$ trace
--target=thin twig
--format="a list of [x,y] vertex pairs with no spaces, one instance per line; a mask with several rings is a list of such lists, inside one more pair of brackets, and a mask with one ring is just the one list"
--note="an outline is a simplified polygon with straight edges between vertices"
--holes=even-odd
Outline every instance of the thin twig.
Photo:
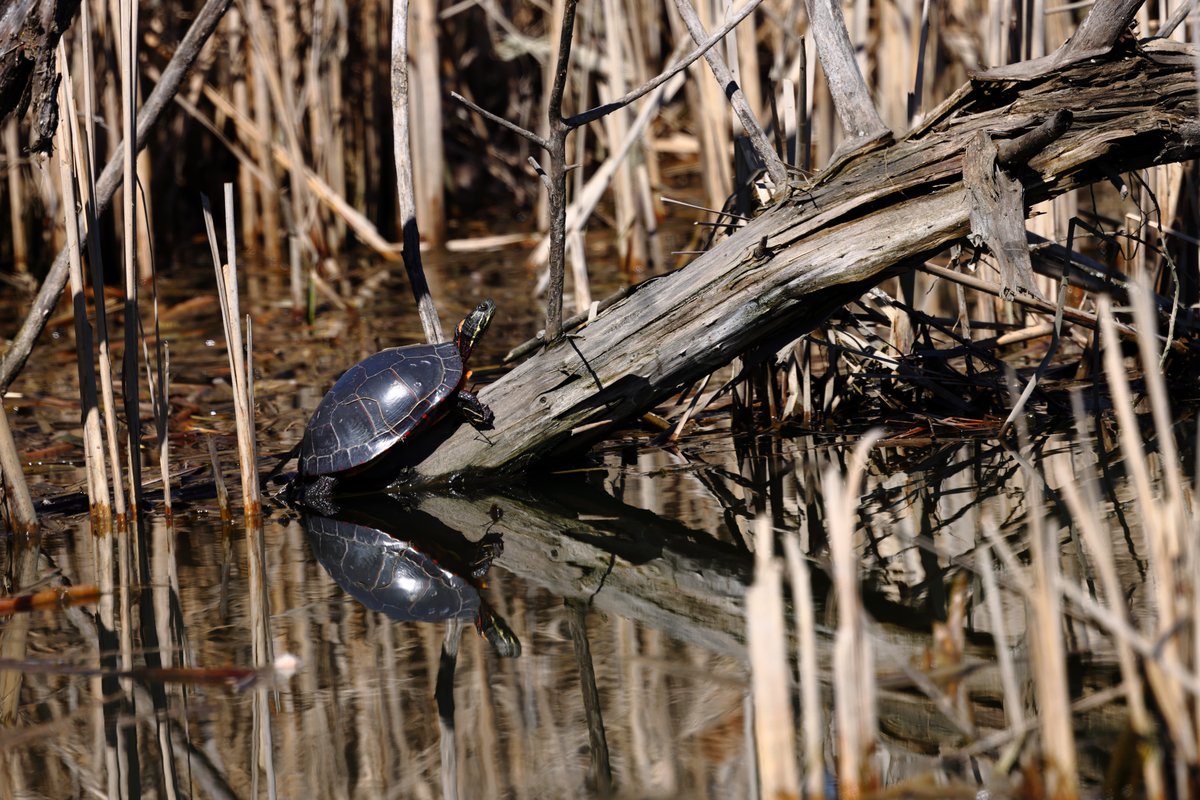
[[483,108],[459,94],[452,91],[450,97],[486,119],[528,140],[532,143],[544,149],[549,149],[549,143],[545,138]]

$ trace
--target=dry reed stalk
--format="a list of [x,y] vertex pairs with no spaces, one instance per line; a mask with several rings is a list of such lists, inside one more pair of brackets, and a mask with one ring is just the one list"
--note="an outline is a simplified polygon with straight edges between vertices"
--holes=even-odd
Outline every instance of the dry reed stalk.
[[0,478],[3,482],[4,494],[3,500],[7,511],[7,519],[14,533],[26,537],[34,537],[39,529],[38,520],[27,484],[24,477],[19,453],[14,440],[2,400],[0,395]]
[[[1135,492],[1135,501],[1146,537],[1149,567],[1154,577],[1154,594],[1157,625],[1154,634],[1163,637],[1160,659],[1146,662],[1147,678],[1156,695],[1168,729],[1185,763],[1195,763],[1197,752],[1194,723],[1188,711],[1180,686],[1165,673],[1163,667],[1172,671],[1184,668],[1179,639],[1173,634],[1182,621],[1179,600],[1189,590],[1179,582],[1174,566],[1185,555],[1181,551],[1180,531],[1175,526],[1179,515],[1157,502],[1150,477],[1148,463],[1142,442],[1108,296],[1100,296],[1097,304],[1104,350],[1104,366],[1119,428],[1121,448]],[[1161,392],[1161,384],[1151,381],[1148,374],[1154,367],[1149,365],[1146,369],[1148,390]]]
[[[714,208],[722,208],[732,188],[732,177],[730,166],[731,143],[728,132],[726,105],[720,95],[719,87],[704,74],[703,66],[696,65],[688,69],[692,79],[686,83],[689,108],[695,109],[695,124],[700,152],[700,173],[705,192],[705,204]],[[678,41],[685,41],[688,37],[685,25],[677,12],[668,12],[668,18],[671,24],[673,37]]]
[[812,172],[812,121],[815,110],[813,103],[816,96],[811,82],[816,78],[816,52],[808,50],[805,36],[800,36],[797,58],[799,73],[796,85],[797,91],[796,109],[799,116],[797,125],[799,133],[798,150],[798,159],[793,165],[799,167],[806,175]]
[[19,120],[14,116],[3,124],[3,144],[5,155],[6,173],[10,218],[10,231],[13,265],[13,269],[18,275],[28,273],[29,259],[29,247],[25,219],[25,195],[21,179],[22,173],[20,169]]
[[[890,126],[904,126],[911,115],[914,99],[913,95],[915,38],[918,33],[919,10],[915,0],[900,0],[896,2],[880,3],[878,9],[878,40],[872,48],[869,43],[855,38],[854,42],[867,57],[878,59],[878,63],[887,68],[863,73],[870,76],[872,90],[882,117]],[[846,17],[854,16],[852,22],[857,22],[858,3],[852,13],[847,6]]]
[[[2,480],[7,518],[13,534],[13,546],[8,575],[13,593],[33,584],[36,579],[39,535],[39,523],[23,472],[17,449],[0,394],[0,476]],[[15,670],[0,671],[0,725],[8,726],[17,720],[23,674]],[[10,620],[0,630],[0,657],[7,659],[25,658],[29,616],[21,614],[21,618]]]
[[798,124],[797,103],[797,83],[790,78],[783,78],[779,85],[779,92],[775,102],[778,115],[776,126],[783,138],[784,148],[781,154],[786,164],[793,166],[797,165]]
[[1154,294],[1148,276],[1135,276],[1130,283],[1130,299],[1133,307],[1135,326],[1138,331],[1137,342],[1161,460],[1167,489],[1164,519],[1169,554],[1175,563],[1186,557],[1193,542],[1187,536],[1189,513],[1182,471],[1178,467],[1181,461],[1174,434],[1169,397],[1164,375],[1160,367],[1162,354],[1158,346],[1158,317],[1155,309]]
[[[1029,599],[1031,652],[1034,686],[1041,737],[1041,761],[1048,797],[1068,800],[1079,797],[1078,771],[1075,740],[1070,707],[1070,691],[1067,675],[1066,649],[1062,630],[1063,608],[1061,564],[1056,529],[1043,515],[1042,495],[1044,486],[1042,478],[1025,458],[1017,454],[1029,522],[1032,581]],[[1028,438],[1024,417],[1017,417],[1016,424],[1021,452],[1029,452]]]
[[151,400],[151,406],[159,448],[159,469],[162,486],[163,510],[167,524],[173,526],[173,519],[169,460],[169,442],[168,431],[169,409],[169,348],[158,332],[158,305],[156,296],[154,302],[157,380],[151,368],[151,361],[147,343],[143,339],[143,356],[146,362],[146,370],[147,384]]
[[211,436],[207,436],[206,439],[219,513],[222,526],[232,523],[232,516],[227,487],[225,483],[215,439]]
[[[93,59],[91,54],[92,38],[90,3],[81,3],[80,20],[81,25],[80,54],[82,62],[85,134],[81,139],[78,133],[78,112],[69,105],[66,113],[72,124],[73,138],[81,143],[76,171],[88,179],[81,183],[84,217],[87,227],[87,243],[98,334],[98,354],[109,462],[117,531],[127,531],[128,520],[124,486],[120,478],[123,462],[116,420],[116,403],[104,291],[104,271],[99,239],[100,233],[96,210],[98,196],[95,160],[96,146]],[[98,530],[93,528],[92,559],[101,593],[96,612],[98,641],[101,666],[116,666],[112,654],[116,644],[116,627],[115,588],[113,582],[115,555],[114,529],[111,524]],[[101,741],[110,798],[115,795],[119,773],[119,756],[114,742],[105,735]],[[96,677],[90,683],[93,697],[113,696],[117,689],[116,680]],[[94,718],[97,737],[105,730],[106,722],[115,712],[110,703],[97,708]]]
[[[271,31],[265,13],[255,18],[251,16],[251,35],[256,47],[268,48],[270,68],[266,76],[277,122],[293,160],[289,178],[290,190],[287,194],[288,205],[284,207],[284,219],[288,230],[290,253],[293,263],[293,287],[303,282],[295,262],[301,248],[308,241],[314,219],[310,213],[312,205],[303,188],[301,165],[305,164],[299,129],[302,122],[302,109],[297,106],[297,96],[302,90],[296,66],[300,50],[295,20],[298,9],[288,2],[275,2],[271,4],[274,21],[274,38],[269,38]],[[294,287],[293,299],[299,296]]]
[[[228,11],[226,27],[229,58],[229,78],[231,83],[232,103],[239,116],[246,120],[250,114],[249,91],[246,78],[247,68],[247,49],[241,10],[235,6]],[[257,241],[259,232],[259,218],[256,188],[252,167],[239,157],[238,170],[239,206],[242,225],[242,241],[248,246]],[[252,139],[252,148],[258,143],[257,139]]]
[[[649,129],[641,136],[641,145],[633,162],[635,189],[638,201],[639,223],[645,242],[645,267],[659,271],[666,266],[661,242],[658,235],[658,222],[663,213],[662,205],[655,201],[654,187],[662,185],[662,178],[653,131]],[[635,68],[634,73],[636,83],[641,83],[653,76],[653,69],[647,59],[660,57],[656,47],[652,53],[646,36],[657,27],[656,16],[651,21],[652,14],[645,4],[630,0],[628,19]]]
[[[552,0],[550,10],[546,17],[546,25],[547,37],[550,49],[546,61],[547,67],[543,70],[539,120],[537,132],[549,139],[551,111],[556,79],[555,70],[548,65],[559,64],[562,38],[553,36],[553,32],[562,30],[564,16],[566,12],[567,0]],[[549,233],[551,222],[551,211],[548,192],[538,192],[536,210],[539,231]]]
[[837,603],[838,621],[834,644],[833,665],[834,712],[837,743],[839,796],[858,799],[879,786],[879,777],[874,763],[877,731],[874,662],[872,643],[867,631],[861,601],[858,574],[859,561],[854,546],[861,484],[870,450],[882,435],[880,431],[872,431],[863,436],[855,448],[846,472],[845,482],[833,466],[826,470],[822,484],[825,494],[832,573]]
[[[134,584],[132,559],[138,545],[143,504],[141,477],[139,374],[137,338],[139,326],[139,276],[137,266],[137,203],[136,164],[137,96],[136,85],[138,65],[137,50],[138,4],[132,0],[114,0],[118,5],[113,18],[117,20],[120,81],[121,128],[123,137],[121,155],[123,196],[121,205],[124,290],[124,349],[122,387],[127,436],[126,457],[127,478],[132,508],[125,535],[118,538],[118,605],[122,668],[127,672],[133,668],[132,592]],[[132,697],[132,682],[127,678],[121,683],[126,698]],[[126,746],[121,754],[136,759],[136,751]],[[126,772],[132,782],[135,772]]]
[[[100,418],[98,394],[93,356],[93,333],[87,311],[77,215],[77,175],[73,167],[77,147],[67,115],[60,115],[56,149],[60,188],[64,201],[66,238],[68,243],[69,279],[75,320],[77,364],[80,392],[85,462],[88,484],[90,509],[93,527],[101,530],[112,524],[112,516],[107,475],[104,462],[104,447]],[[60,40],[57,50],[59,68],[64,76],[59,86],[59,102],[63,109],[74,109],[72,86],[65,46]],[[96,302],[103,303],[102,295]]]
[[825,795],[825,773],[823,719],[817,658],[817,645],[815,615],[810,573],[796,533],[788,533],[783,542],[795,613],[795,618],[803,740],[803,776],[804,796],[809,800],[822,800]]
[[[638,206],[634,190],[633,169],[629,159],[622,159],[613,180],[613,208],[616,226],[615,235],[618,263],[628,274],[644,270],[646,257],[645,242],[638,229]],[[603,10],[604,39],[602,43],[604,55],[605,75],[599,86],[599,98],[603,104],[627,93],[626,73],[628,65],[637,57],[627,50],[628,35],[623,27],[624,16],[619,0],[602,0],[596,11]],[[610,147],[627,138],[630,124],[630,111],[626,106],[603,118],[603,125]],[[578,281],[576,287],[577,302],[575,311],[582,311],[588,304],[579,300],[581,294]]]
[[[246,35],[248,51],[246,57],[247,69],[251,77],[251,100],[253,104],[254,134],[251,149],[258,163],[260,180],[257,185],[259,198],[256,207],[260,210],[262,223],[261,236],[265,258],[270,263],[277,263],[282,259],[280,216],[279,178],[273,166],[273,149],[277,146],[274,135],[273,114],[267,80],[269,65],[254,44],[252,36]],[[246,4],[248,22],[251,15],[260,20],[262,15],[261,6],[256,2]],[[293,301],[295,297],[296,287],[293,287]],[[250,34],[248,25],[245,30]]]
[[[755,15],[751,15],[735,29],[734,41],[736,45],[737,58],[730,57],[730,67],[736,69],[735,75],[744,94],[750,111],[757,118],[761,119],[765,110],[764,97],[765,93],[762,87],[758,47],[759,32],[756,23]],[[733,11],[733,0],[723,0],[722,15],[726,17]]]
[[593,304],[588,276],[585,238],[582,232],[568,233],[566,244],[567,248],[567,255],[571,264],[574,301],[575,309],[581,312],[590,308]]
[[[1003,702],[1005,717],[1010,729],[1016,731],[1021,727],[1023,715],[1022,695],[1018,685],[1012,650],[1010,645],[1004,610],[992,561],[991,547],[987,544],[982,544],[977,552],[976,561],[976,570],[980,574],[993,636],[1003,692]],[[1000,537],[992,519],[988,517],[981,522],[985,537],[989,542]]]
[[[137,155],[135,163],[137,179],[136,212],[138,216],[137,263],[139,270],[139,279],[144,283],[151,282],[153,273],[152,244],[149,231],[153,230],[153,205],[150,195],[152,188],[151,157],[149,150],[140,150]],[[141,93],[139,88],[139,104],[141,100]]]
[[[346,168],[348,156],[347,151],[347,127],[344,123],[347,111],[343,98],[343,84],[342,63],[349,51],[348,36],[348,25],[343,23],[334,25],[332,18],[341,16],[337,13],[338,3],[329,2],[321,4],[330,19],[328,26],[334,28],[334,46],[322,72],[325,103],[331,114],[330,128],[332,128],[326,165],[330,186],[335,194],[345,198],[347,191]],[[335,217],[329,239],[332,252],[337,253],[345,237],[346,225],[340,217]]]
[[766,514],[759,514],[755,524],[755,563],[754,582],[746,589],[745,603],[747,648],[751,670],[751,690],[758,783],[758,797],[763,798],[800,798],[800,783],[797,767],[791,696],[791,679],[787,648],[788,640],[782,594],[782,566],[774,554],[774,544],[770,520]]
[[408,18],[409,0],[395,0],[392,11],[391,90],[393,125],[393,155],[396,174],[400,221],[403,234],[403,259],[427,342],[445,341],[437,310],[427,283],[420,254],[420,235],[418,226],[412,162],[415,154],[409,139],[409,130],[413,108],[410,102],[408,66]]
[[[250,622],[254,664],[260,668],[272,663],[269,602],[267,594],[260,492],[255,454],[255,437],[253,415],[252,329],[247,315],[246,350],[244,354],[239,310],[232,183],[224,186],[227,263],[221,264],[213,221],[207,198],[203,198],[205,222],[214,261],[227,343],[233,392],[241,478],[243,491],[243,510],[246,535]],[[253,781],[256,786],[261,771],[266,776],[268,796],[276,796],[272,729],[267,687],[258,687],[254,702],[254,754]]]
[[[143,503],[141,480],[139,376],[137,337],[140,314],[138,301],[139,279],[137,268],[137,189],[136,185],[137,101],[136,89],[138,4],[129,0],[114,0],[110,13],[115,22],[120,81],[120,118],[123,140],[120,154],[122,202],[114,207],[121,209],[124,293],[124,363],[122,387],[127,439],[125,466],[132,507],[127,528],[117,542],[118,607],[121,670],[128,674],[133,668],[132,592],[134,587],[133,555],[136,551]],[[136,794],[140,789],[136,727],[118,723],[117,735],[120,775],[125,776],[129,792]],[[132,702],[132,679],[125,678],[119,681],[126,704]]]
[[[1128,614],[1124,599],[1124,590],[1118,574],[1112,550],[1112,541],[1102,529],[1103,524],[1098,514],[1100,506],[1091,475],[1076,476],[1061,463],[1056,465],[1055,479],[1070,511],[1073,522],[1081,531],[1091,562],[1099,574],[1109,610],[1114,615],[1128,623]],[[1147,798],[1165,798],[1165,786],[1161,751],[1154,745],[1155,725],[1145,703],[1144,688],[1134,651],[1129,642],[1119,636],[1114,637],[1131,727],[1139,742],[1138,748]],[[1078,425],[1083,426],[1083,410],[1080,395],[1073,392],[1072,399]]]
[[421,220],[424,239],[434,246],[439,246],[445,241],[445,210],[443,177],[445,170],[442,124],[443,120],[440,55],[438,45],[437,5],[435,0],[416,0],[413,17],[414,32],[420,45],[415,50],[414,64],[416,75],[415,111],[418,124],[412,152],[415,164],[414,186],[418,205],[416,215]]
[[[296,60],[300,62],[298,76],[302,76],[296,92],[303,101],[303,108],[297,109],[297,120],[307,121],[305,142],[311,155],[314,170],[327,180],[330,157],[330,131],[336,112],[326,106],[323,83],[321,77],[321,61],[327,47],[325,25],[327,0],[298,4],[299,21],[299,43]],[[322,213],[313,221],[317,229],[313,235],[322,242],[318,256],[332,252],[326,234],[329,229],[328,220]]]
[[123,390],[130,434],[129,453],[134,468],[130,475],[131,489],[136,500],[140,500],[140,451],[137,437],[140,430],[137,396],[139,373],[137,365],[138,296],[137,243],[137,183],[136,166],[137,88],[137,48],[138,4],[129,0],[120,0],[118,51],[120,55],[122,144],[123,148],[123,239],[125,290],[125,369]]
[[926,71],[927,49],[929,40],[931,23],[930,16],[930,0],[922,0],[919,34],[919,40],[915,58],[916,66],[912,92],[906,121],[908,128],[914,125],[922,118],[921,111],[926,91]]
[[248,521],[261,517],[261,501],[255,454],[255,431],[252,401],[252,376],[247,367],[247,357],[244,352],[240,318],[233,206],[233,187],[228,182],[225,186],[226,222],[226,262],[221,263],[211,211],[205,197],[204,202],[204,216],[215,267],[230,364],[230,380],[233,396],[243,499],[243,511]]
[[[84,136],[80,134],[78,123],[79,114],[74,105],[74,92],[69,94],[66,112],[70,120],[73,140],[77,145],[74,171],[87,180],[80,180],[81,206],[86,227],[88,260],[94,298],[104,298],[104,270],[99,238],[100,232],[95,210],[96,186],[95,161],[94,78],[92,68],[89,3],[81,3],[80,61],[83,69],[82,78],[84,101],[83,115],[85,122]],[[101,381],[101,396],[107,443],[110,474],[114,476],[111,486],[117,529],[123,529],[128,522],[124,486],[120,479],[122,459],[116,419],[116,405],[106,308],[103,302],[95,301],[99,374]]]

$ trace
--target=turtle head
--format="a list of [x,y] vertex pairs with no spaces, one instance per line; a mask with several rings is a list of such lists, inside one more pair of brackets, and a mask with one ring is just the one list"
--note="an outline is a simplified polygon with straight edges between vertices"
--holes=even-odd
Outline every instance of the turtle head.
[[457,326],[454,340],[463,360],[466,361],[477,341],[487,328],[495,312],[495,303],[490,299],[485,299],[464,319]]

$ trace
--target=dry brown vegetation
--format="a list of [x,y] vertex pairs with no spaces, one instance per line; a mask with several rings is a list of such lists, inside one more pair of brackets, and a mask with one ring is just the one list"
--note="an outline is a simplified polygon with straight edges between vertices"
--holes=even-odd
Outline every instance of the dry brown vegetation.
[[[1189,5],[1108,0],[1089,6],[1031,3],[783,2],[649,4],[627,0],[364,4],[209,1],[188,6],[47,1],[22,3],[26,23],[60,13],[61,43],[46,23],[0,32],[21,45],[0,56],[0,88],[33,69],[31,110],[4,118],[1,257],[12,292],[38,293],[0,360],[0,388],[14,383],[64,289],[69,285],[78,354],[82,447],[94,547],[78,580],[99,587],[96,617],[75,620],[94,643],[89,702],[26,732],[33,741],[52,734],[55,719],[110,734],[97,749],[87,787],[113,797],[139,795],[145,757],[164,796],[183,792],[176,750],[187,751],[162,680],[190,649],[171,618],[180,594],[170,530],[148,522],[141,454],[149,441],[169,485],[170,366],[150,280],[207,221],[228,342],[242,479],[248,675],[257,680],[237,785],[276,794],[275,753],[303,762],[294,738],[276,738],[270,564],[257,497],[253,329],[238,305],[237,253],[255,252],[246,269],[288,270],[292,313],[311,319],[319,297],[342,309],[371,288],[346,278],[338,259],[358,247],[407,266],[428,339],[444,331],[421,275],[418,241],[460,249],[496,247],[509,234],[540,242],[527,253],[531,285],[548,296],[543,348],[484,392],[501,422],[486,443],[461,430],[414,467],[419,478],[508,473],[590,446],[676,395],[667,423],[675,435],[725,397],[736,429],[889,425],[884,447],[924,447],[945,436],[994,434],[1012,448],[1028,501],[1019,550],[985,517],[968,552],[938,555],[979,580],[972,596],[989,610],[1005,720],[986,731],[971,718],[963,631],[969,590],[954,583],[934,656],[905,675],[957,732],[941,764],[969,762],[978,781],[952,780],[953,788],[1068,798],[1080,794],[1076,721],[1099,702],[1124,702],[1132,743],[1112,789],[1186,798],[1196,789],[1200,719],[1200,558],[1195,498],[1176,446],[1171,391],[1194,391],[1197,273],[1195,50],[1183,42]],[[860,535],[869,434],[846,466],[823,475],[828,551],[803,553],[783,530],[799,652],[792,659],[771,524],[758,524],[756,582],[745,598],[757,785],[765,797],[819,795],[833,751],[842,796],[866,796],[880,786],[875,627],[863,608],[853,539]],[[1112,532],[1097,510],[1093,463],[1083,450],[1038,469],[1028,460],[1030,432],[1053,418],[1116,432],[1144,536],[1153,595],[1145,619],[1131,621],[1112,560]],[[0,445],[12,546],[6,565],[14,594],[37,588],[38,523],[1,407]],[[1083,620],[1110,652],[1121,679],[1104,695],[1072,696],[1062,627],[1064,618]],[[833,642],[816,642],[808,558],[829,569],[837,599]],[[1076,550],[1095,582],[1063,575],[1059,520],[1039,507],[1043,492],[1067,507]],[[16,616],[0,632],[0,657],[28,667],[29,618]],[[699,218],[694,242],[678,254],[664,246],[663,219],[684,209]],[[0,671],[0,720],[21,724],[23,670]],[[1002,629],[1011,616],[1024,619],[1030,658],[1014,668]],[[589,707],[592,789],[607,791],[606,764]],[[226,181],[223,234],[198,199]],[[661,273],[661,278],[597,303],[592,283],[631,283]],[[822,740],[821,690],[832,691],[836,748]],[[616,275],[589,274],[589,242],[600,240]],[[1141,441],[1136,390],[1149,409],[1153,453]],[[101,302],[106,279],[122,286],[116,321]],[[34,763],[29,751],[4,748],[13,773]],[[142,399],[148,399],[156,434],[142,436]],[[206,791],[220,797],[226,777],[214,766]],[[109,353],[120,321],[122,375]],[[123,724],[141,709],[158,712],[141,726]],[[586,643],[582,612],[571,632]]]

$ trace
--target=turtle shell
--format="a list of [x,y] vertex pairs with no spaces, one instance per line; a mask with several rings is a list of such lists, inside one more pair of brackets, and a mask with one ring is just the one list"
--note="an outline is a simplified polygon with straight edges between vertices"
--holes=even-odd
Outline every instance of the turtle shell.
[[376,529],[351,522],[314,516],[304,518],[310,543],[318,560],[340,586],[363,605],[398,620],[432,622],[453,619],[472,619],[478,614],[481,601],[477,588],[463,577],[445,568],[410,542],[403,541]]
[[385,349],[363,360],[345,372],[325,396],[309,421],[301,443],[299,466],[301,475],[309,477],[339,473],[365,465],[410,436],[428,417],[440,414],[445,403],[461,386],[464,374],[463,360],[454,342],[423,344]]

